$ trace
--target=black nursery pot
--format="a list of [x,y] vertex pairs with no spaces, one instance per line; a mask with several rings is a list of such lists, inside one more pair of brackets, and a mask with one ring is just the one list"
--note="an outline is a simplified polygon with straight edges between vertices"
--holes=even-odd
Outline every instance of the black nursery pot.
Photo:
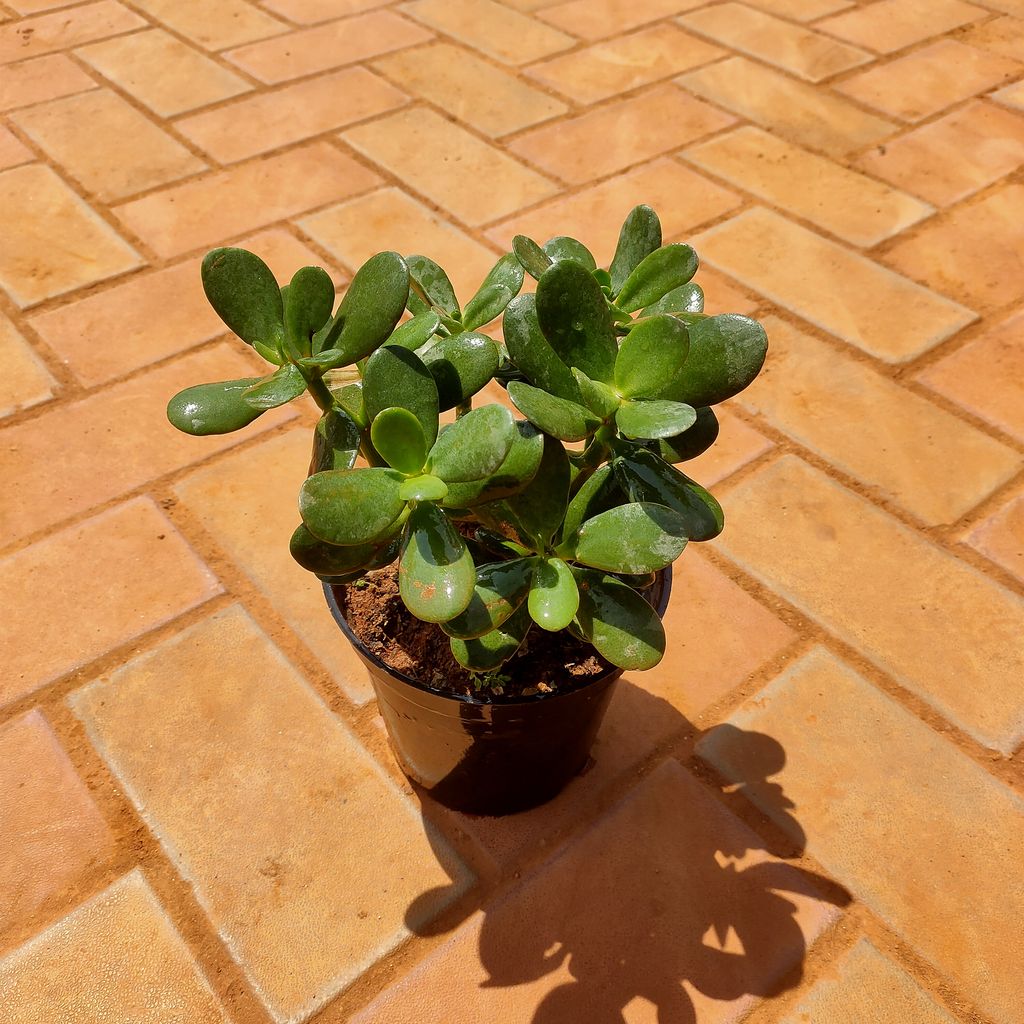
[[[393,749],[405,774],[444,806],[467,813],[496,816],[528,810],[555,797],[584,767],[622,669],[616,669],[573,689],[528,697],[483,699],[443,693],[387,666],[359,641],[347,623],[334,586],[324,583],[324,591],[333,616],[369,671]],[[645,596],[662,616],[671,593],[671,566],[661,572]]]

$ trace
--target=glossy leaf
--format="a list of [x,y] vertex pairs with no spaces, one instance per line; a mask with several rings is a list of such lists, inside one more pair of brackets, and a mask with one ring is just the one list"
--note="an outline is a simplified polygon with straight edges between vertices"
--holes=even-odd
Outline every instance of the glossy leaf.
[[597,267],[595,259],[587,247],[581,242],[569,236],[557,236],[548,240],[543,246],[543,250],[553,262],[569,260],[575,262],[585,267],[590,271],[594,271]]
[[658,216],[650,206],[638,205],[629,212],[621,228],[615,253],[609,269],[612,293],[617,294],[629,276],[646,257],[660,248],[662,243],[661,225]]
[[270,269],[258,256],[243,249],[224,247],[211,250],[203,259],[201,273],[204,291],[211,305],[226,325],[245,342],[254,346],[258,343],[273,352],[280,353],[280,347],[284,334],[284,312],[280,289]]
[[586,565],[612,572],[635,574],[656,571],[672,563],[682,552],[687,542],[685,531],[686,522],[681,515],[665,505],[648,502],[631,502],[608,510],[583,523],[572,541],[575,560]]
[[352,420],[362,428],[368,427],[369,423],[366,414],[363,398],[363,390],[362,381],[357,381],[332,390],[332,395],[337,403]]
[[549,394],[545,391],[514,380],[508,387],[509,397],[518,410],[544,432],[565,441],[577,441],[583,439],[600,425],[600,421],[586,408],[576,403]]
[[507,308],[503,321],[503,336],[510,358],[517,368],[536,386],[556,396],[576,402],[580,401],[579,389],[570,369],[555,351],[542,332],[537,317],[535,295],[523,294],[514,299]]
[[667,313],[684,313],[693,314],[702,313],[704,309],[704,294],[702,288],[695,282],[691,281],[668,292],[655,302],[644,309],[642,313],[644,317]]
[[574,623],[580,631],[594,646],[600,655],[613,664],[628,671],[650,669],[659,663],[664,653],[666,640],[664,628],[658,615],[640,594],[616,578],[593,570],[576,569],[575,573],[580,593],[580,606]]
[[461,320],[467,331],[471,331],[492,321],[502,313],[510,302],[521,290],[524,279],[523,267],[513,253],[508,253],[501,258],[488,274],[476,294],[467,303]]
[[427,310],[414,316],[409,320],[399,325],[389,337],[387,343],[411,350],[417,349],[426,343],[437,331],[440,325],[440,317],[434,310]]
[[528,597],[528,610],[533,621],[542,628],[549,631],[556,631],[566,628],[575,617],[579,606],[579,594],[575,580],[569,566],[560,558],[539,559],[535,566]]
[[593,381],[577,368],[572,371],[579,387],[582,404],[592,412],[598,419],[605,420],[614,414],[620,404],[620,398],[609,386],[600,382]]
[[517,433],[512,413],[504,406],[493,404],[471,411],[443,429],[430,452],[427,464],[427,470],[449,484],[484,479],[490,476],[499,468],[506,457]]
[[630,330],[621,343],[615,365],[614,378],[616,388],[621,395],[630,398],[651,398],[660,395],[676,378],[686,361],[689,350],[689,338],[686,326],[673,316],[665,314],[645,319]]
[[400,545],[400,538],[397,534],[380,542],[369,544],[340,546],[326,543],[313,535],[304,524],[300,524],[293,533],[289,545],[292,556],[299,565],[321,577],[335,577],[388,564],[397,557]]
[[344,366],[347,362],[347,355],[340,350],[334,348],[323,350],[316,354],[301,358],[295,363],[300,367],[320,372]]
[[447,496],[443,503],[454,508],[470,508],[480,503],[493,501],[515,494],[527,486],[537,473],[544,452],[544,435],[527,421],[516,421],[512,444],[503,462],[490,476],[477,480],[449,484]]
[[375,351],[366,362],[362,386],[362,392],[365,415],[370,421],[385,408],[398,407],[408,409],[419,419],[429,449],[437,438],[439,407],[437,389],[432,375],[416,354],[401,348],[385,345]]
[[676,435],[692,426],[696,420],[696,410],[691,406],[681,403],[663,400],[641,400],[623,402],[615,415],[616,426],[623,435],[632,439],[655,439]]
[[680,434],[658,440],[654,448],[665,461],[675,463],[691,460],[704,453],[713,445],[719,434],[719,423],[713,410],[709,407],[696,408],[696,420],[693,425]]
[[566,365],[579,367],[592,379],[607,382],[611,381],[618,348],[614,328],[614,319],[601,288],[592,273],[577,262],[558,261],[541,276],[536,289],[536,313],[541,330],[555,352]]
[[434,305],[450,317],[457,320],[461,319],[461,313],[454,289],[446,273],[437,263],[425,256],[413,255],[406,258],[412,285],[408,299],[409,308],[415,314],[427,311]]
[[284,303],[285,349],[286,353],[296,353],[300,356],[309,356],[312,352],[312,337],[331,317],[334,304],[335,289],[331,278],[322,267],[309,266],[298,269],[291,280]]
[[256,410],[265,411],[286,404],[306,392],[306,382],[299,368],[292,364],[285,364],[272,374],[249,387],[242,394],[244,402]]
[[387,532],[405,509],[405,503],[398,493],[404,477],[390,468],[361,468],[349,470],[333,470],[316,473],[304,482],[299,493],[299,509],[303,522],[314,536],[329,543],[341,545],[365,544],[377,540]]
[[533,558],[515,558],[510,560],[488,563],[477,569],[474,593],[467,608],[459,615],[442,625],[443,631],[450,636],[462,639],[473,639],[500,627],[520,606],[527,597],[532,577]]
[[448,488],[444,481],[430,474],[421,474],[405,480],[401,486],[399,493],[402,499],[408,501],[431,501],[440,502],[448,495]]
[[539,279],[542,274],[553,262],[550,256],[532,239],[524,235],[516,235],[513,239],[512,248],[523,269],[535,279]]
[[412,509],[406,527],[399,564],[399,590],[406,607],[419,619],[429,622],[445,622],[464,611],[473,597],[476,575],[471,555],[463,539],[441,509],[431,502],[423,502]]
[[321,416],[314,431],[313,450],[311,472],[321,472],[327,470],[345,470],[352,469],[358,457],[361,437],[359,428],[347,413],[340,409],[335,408]]
[[336,318],[342,324],[335,340],[329,333],[319,340],[322,348],[334,347],[342,351],[348,363],[353,363],[367,356],[386,341],[398,323],[404,311],[409,291],[409,270],[399,253],[389,251],[376,254],[366,261],[355,274],[337,311]]
[[464,332],[443,338],[419,356],[433,377],[437,388],[440,410],[445,411],[466,401],[481,389],[493,378],[499,363],[499,351],[493,340],[485,335],[471,332]]
[[387,464],[401,473],[409,475],[420,472],[426,459],[427,449],[424,433],[419,421],[413,413],[401,407],[392,407],[383,410],[375,416],[371,426],[371,440],[374,447]]
[[607,510],[622,504],[627,500],[610,465],[606,464],[599,467],[585,481],[572,498],[566,511],[562,528],[562,539],[570,540],[585,520],[590,519]]
[[698,267],[697,255],[689,245],[674,243],[663,247],[644,258],[624,282],[616,298],[616,306],[628,314],[654,303],[671,291],[687,283],[694,275]]
[[500,628],[478,638],[466,640],[455,638],[450,638],[450,646],[454,657],[465,669],[477,672],[493,671],[510,659],[520,648],[531,626],[531,619],[524,603]]
[[251,407],[243,398],[243,392],[262,379],[257,377],[197,385],[183,390],[171,398],[167,407],[167,419],[179,430],[197,436],[229,433],[247,425],[257,418],[264,410]]

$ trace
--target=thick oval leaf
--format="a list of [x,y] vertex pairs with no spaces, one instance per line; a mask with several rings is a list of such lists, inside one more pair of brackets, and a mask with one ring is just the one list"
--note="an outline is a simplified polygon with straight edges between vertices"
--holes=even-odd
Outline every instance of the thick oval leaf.
[[540,559],[535,565],[528,598],[528,610],[533,621],[542,628],[549,631],[556,631],[566,628],[575,617],[579,606],[579,592],[573,575],[568,565],[560,558]]
[[402,485],[399,492],[401,499],[408,501],[441,501],[448,495],[448,487],[441,479],[430,474],[422,474],[406,480]]
[[445,507],[460,508],[470,508],[480,503],[492,501],[515,494],[528,485],[539,469],[544,450],[544,435],[527,421],[516,421],[512,444],[503,462],[490,476],[477,480],[449,484],[447,496],[443,503]]
[[228,433],[241,428],[252,422],[265,410],[251,407],[243,398],[243,392],[262,379],[254,377],[228,381],[196,385],[185,389],[172,397],[167,406],[167,419],[179,430],[197,436]]
[[449,484],[484,479],[492,475],[503,463],[517,434],[512,414],[506,407],[494,404],[471,411],[443,429],[430,452],[427,464],[427,470]]
[[629,455],[617,458],[613,465],[623,487],[634,501],[659,503],[672,509],[684,518],[684,534],[692,541],[707,541],[718,535],[724,527],[724,516],[721,506],[709,492],[653,453],[642,449],[637,449]]
[[374,417],[386,408],[397,407],[408,409],[419,419],[429,449],[437,438],[439,407],[437,389],[432,375],[416,354],[401,348],[386,345],[376,350],[366,363],[362,385],[363,403],[366,417],[372,422]]
[[597,267],[595,259],[585,245],[576,239],[568,236],[557,236],[548,240],[543,246],[543,250],[553,262],[569,260],[575,262],[585,267],[590,271],[594,271]]
[[680,514],[664,505],[647,502],[632,502],[605,511],[581,524],[573,542],[575,548],[574,559],[582,564],[607,571],[636,574],[657,571],[672,563],[681,554],[687,543],[686,522]]
[[647,670],[658,664],[664,653],[666,640],[664,628],[658,615],[639,593],[613,577],[589,570],[577,569],[575,573],[580,593],[580,605],[575,624],[584,637],[592,643],[600,655],[613,664],[628,671]]
[[342,325],[336,339],[325,335],[320,348],[336,347],[345,354],[347,363],[353,363],[370,354],[388,339],[404,312],[409,291],[409,270],[401,256],[395,252],[382,252],[373,256],[362,265],[353,278],[335,316]]
[[280,289],[269,267],[256,255],[243,249],[226,247],[212,250],[203,259],[201,273],[204,290],[211,305],[228,327],[244,341],[251,345],[259,343],[275,352],[279,352],[284,333],[284,312]]
[[387,564],[397,557],[400,545],[400,538],[397,534],[377,543],[371,544],[339,546],[326,543],[313,535],[304,524],[300,524],[293,533],[289,545],[292,556],[299,565],[321,577],[334,577]]
[[404,477],[394,470],[382,468],[362,468],[349,470],[332,470],[313,474],[303,483],[299,493],[299,511],[303,522],[314,536],[331,544],[344,545],[366,544],[377,540],[389,530],[405,509],[406,505],[398,493]]
[[523,235],[516,235],[513,239],[512,248],[523,269],[535,279],[539,279],[543,273],[553,262],[551,258],[533,239]]
[[353,468],[359,453],[361,436],[359,428],[347,413],[340,409],[334,408],[320,417],[314,432],[311,472],[315,473],[330,470],[347,470]]
[[347,357],[340,349],[325,349],[313,355],[299,359],[296,364],[302,368],[317,371],[321,373],[327,370],[338,368],[345,365]]
[[562,530],[562,540],[571,540],[584,521],[590,519],[607,510],[622,504],[627,500],[610,465],[606,464],[599,467],[579,488],[570,502],[565,514]]
[[620,394],[629,398],[651,398],[659,395],[670,386],[682,369],[689,353],[689,338],[686,326],[672,315],[663,314],[646,319],[631,329],[621,343],[614,370],[615,385]]
[[671,290],[654,303],[646,307],[642,312],[643,317],[667,313],[677,313],[694,314],[703,313],[704,307],[704,294],[702,288],[695,282],[691,281]]
[[696,422],[681,434],[657,440],[655,449],[666,462],[678,463],[693,459],[704,453],[713,445],[719,434],[719,423],[713,410],[707,406],[696,409]]
[[441,623],[453,618],[465,610],[473,596],[476,577],[473,561],[465,542],[441,509],[431,502],[424,502],[414,507],[407,522],[399,565],[399,590],[404,603],[412,614],[424,621]]
[[413,413],[401,407],[392,407],[378,412],[371,425],[371,440],[374,447],[388,465],[399,472],[409,475],[417,473],[423,468],[427,452],[426,440],[419,421]]
[[497,346],[492,339],[480,333],[464,332],[443,338],[421,355],[421,359],[433,377],[437,388],[440,410],[445,411],[466,401],[484,387],[493,377],[498,367],[500,356]]
[[565,441],[576,441],[584,439],[600,425],[600,421],[586,408],[574,402],[551,395],[545,391],[514,380],[508,386],[509,397],[518,410],[544,432]]
[[599,284],[592,273],[574,261],[559,261],[547,270],[538,282],[536,293],[536,310],[540,328],[557,355],[566,365],[579,367],[592,379],[604,382],[611,381],[618,348],[614,327],[614,318]]
[[279,368],[276,372],[252,385],[242,393],[243,400],[254,409],[265,411],[286,404],[306,392],[306,382],[299,368],[292,364],[287,364]]
[[501,627],[474,639],[450,638],[450,645],[453,655],[460,665],[470,671],[481,672],[493,671],[517,653],[531,626],[531,619],[524,603]]
[[629,212],[621,228],[615,253],[609,269],[612,293],[617,294],[629,276],[646,257],[660,248],[662,243],[662,232],[659,218],[651,207],[644,205],[638,205]]
[[363,400],[363,392],[362,381],[357,381],[340,387],[331,387],[331,393],[337,403],[344,411],[361,429],[367,428],[369,424]]
[[671,401],[642,399],[624,402],[615,414],[616,426],[623,435],[632,439],[655,439],[676,435],[692,426],[696,420],[696,410],[691,406]]
[[600,382],[593,381],[578,368],[574,368],[572,372],[579,387],[582,404],[601,420],[605,420],[612,416],[620,405],[620,398],[609,386]]
[[519,293],[524,281],[524,270],[514,253],[508,253],[501,258],[488,274],[475,295],[467,303],[461,319],[467,331],[471,331],[490,322],[502,313],[512,299]]
[[407,259],[411,285],[408,298],[409,308],[415,315],[435,306],[451,317],[457,320],[462,317],[454,289],[445,271],[434,261],[423,255],[411,255]]
[[519,558],[506,561],[488,563],[477,569],[474,594],[467,608],[459,615],[442,625],[443,631],[450,636],[462,639],[474,639],[498,628],[511,617],[527,597],[532,577],[533,558]]
[[690,349],[688,358],[676,380],[663,396],[695,406],[706,406],[720,403],[742,391],[755,379],[763,364],[767,353],[768,339],[763,327],[755,320],[736,314],[724,314],[707,318],[689,327]]
[[440,317],[434,310],[428,310],[414,316],[409,320],[399,325],[390,336],[387,343],[407,349],[411,351],[417,349],[426,343],[436,332],[440,325]]
[[331,278],[322,267],[308,266],[299,269],[293,276],[289,285],[284,304],[285,339],[286,351],[300,356],[309,356],[312,352],[312,337],[330,319],[334,305],[335,290]]
[[579,389],[570,369],[555,351],[541,331],[536,312],[536,297],[531,294],[523,294],[514,299],[506,310],[503,322],[503,336],[510,358],[517,368],[535,385],[556,396],[577,402],[581,401]]
[[652,304],[674,289],[688,282],[694,275],[698,267],[697,255],[689,245],[674,243],[660,248],[643,259],[624,282],[616,298],[616,306],[624,312],[630,313]]

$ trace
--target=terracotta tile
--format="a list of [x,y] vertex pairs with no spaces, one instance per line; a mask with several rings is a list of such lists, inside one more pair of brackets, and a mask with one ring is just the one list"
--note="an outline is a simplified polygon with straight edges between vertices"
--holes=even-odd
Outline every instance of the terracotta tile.
[[115,93],[102,89],[62,98],[15,112],[10,118],[87,190],[108,202],[161,185],[204,170],[207,165]]
[[1024,494],[1018,494],[985,520],[977,525],[965,539],[968,544],[1024,582]]
[[225,1024],[226,1018],[194,959],[156,899],[140,870],[129,874],[0,962],[0,999],[5,1007],[7,1024],[30,1024],[49,1019],[74,1024],[89,1024],[101,1020],[130,1020],[135,1024],[173,1024],[186,1020],[191,1024]]
[[911,238],[899,241],[886,255],[886,263],[946,294],[959,298],[980,308],[999,306],[1019,299],[1024,293],[1024,237],[1024,185],[1009,185],[972,204],[951,209],[924,226]]
[[146,31],[80,48],[75,54],[160,116],[169,117],[249,91],[251,87],[244,79],[204,56],[195,49],[161,29]]
[[705,0],[570,0],[537,12],[537,17],[582,39],[592,40],[620,34],[645,24],[689,10],[700,5]]
[[[901,362],[912,359],[947,338],[977,318],[973,312],[901,276],[764,208],[753,208],[693,239],[694,247],[709,263],[817,326],[887,362]],[[872,295],[871,303],[848,302],[849,294]]]
[[414,898],[422,896],[410,924],[424,926],[471,881],[468,873],[443,840],[421,821],[410,804],[247,615],[237,606],[208,619],[75,695],[72,704],[101,752],[175,862],[276,1020],[301,1020],[409,935],[403,916]]
[[1000,16],[988,21],[970,26],[957,34],[956,38],[967,44],[1020,61],[1024,61],[1024,20],[1007,16]]
[[69,9],[40,14],[0,26],[0,63],[6,63],[66,49],[147,26],[144,20],[114,0],[99,0]]
[[705,310],[711,314],[730,312],[753,315],[760,303],[751,299],[724,276],[707,266],[701,266],[695,279],[705,293]]
[[355,14],[386,5],[391,0],[263,0],[262,6],[273,13],[289,19],[299,24],[308,25]]
[[64,54],[53,54],[0,67],[0,110],[6,110],[52,99],[96,87],[96,83]]
[[242,0],[219,0],[212,6],[205,0],[134,0],[136,6],[163,24],[209,50],[220,50],[284,32],[288,26],[259,9],[256,5]]
[[912,197],[751,126],[746,126],[686,150],[681,154],[698,166],[769,203],[796,215],[855,245],[871,246],[901,231],[934,212],[932,207]]
[[878,488],[883,494],[929,526],[953,523],[1019,471],[1024,463],[1019,454],[979,430],[866,366],[772,316],[764,320],[772,349],[760,377],[738,399],[739,403],[863,484]]
[[[763,690],[729,720],[736,727],[768,733],[787,751],[786,764],[773,780],[794,803],[810,855],[991,1018],[1010,1021],[1018,1014],[1021,937],[1006,910],[1020,898],[1012,867],[1024,856],[1024,801],[950,743],[820,647]],[[745,777],[744,754],[732,741],[729,729],[702,738],[698,750],[729,780]],[[745,787],[748,798],[792,835],[794,819],[780,810],[770,787]],[[876,1003],[868,1019],[880,1019]]]
[[[979,742],[1008,755],[1024,737],[1024,697],[1013,685],[1024,667],[1024,648],[1017,642],[1024,625],[1024,601],[792,455],[784,457],[725,492],[732,522],[716,543],[723,552],[928,703]],[[863,543],[851,543],[849,538],[870,538]]]
[[605,266],[611,261],[622,222],[632,207],[640,203],[650,204],[660,215],[665,240],[674,240],[693,227],[723,214],[739,204],[740,198],[672,160],[662,158],[570,195],[560,197],[494,227],[486,233],[499,246],[507,249],[516,233],[524,233],[540,242],[557,235],[568,235],[578,238],[591,248],[599,264]]
[[700,40],[669,23],[664,23],[607,41],[595,44],[532,66],[527,70],[529,75],[580,103],[588,104],[674,75],[723,56],[725,51]]
[[680,23],[693,31],[731,48],[748,54],[812,82],[817,82],[862,64],[873,58],[861,49],[844,44],[819,33],[739,3],[728,2],[693,12],[681,18]]
[[36,709],[0,727],[0,819],[5,824],[0,832],[0,869],[5,881],[0,896],[0,927],[7,931],[17,924],[26,923],[40,908],[69,893],[111,859],[115,847],[113,836],[42,713]]
[[14,302],[23,308],[134,268],[141,262],[133,249],[118,235],[49,168],[38,164],[31,164],[0,173],[0,223],[4,223],[5,243],[0,253],[0,282]]
[[987,330],[984,334],[923,370],[917,377],[922,383],[1024,443],[1024,346],[1020,345],[1024,326],[1024,314],[1019,313]]
[[819,23],[816,27],[848,41],[880,53],[891,53],[954,29],[987,15],[985,8],[957,0],[881,0],[860,6]]
[[442,108],[454,118],[492,137],[519,130],[566,112],[566,105],[523,81],[515,75],[498,68],[468,51],[446,43],[436,43],[384,57],[375,62],[374,66],[407,91]]
[[862,155],[857,161],[859,167],[942,206],[949,205],[983,188],[1024,164],[1024,117],[988,103],[974,101],[937,120],[918,128]]
[[748,0],[749,5],[760,9],[768,13],[785,17],[798,21],[811,21],[853,6],[852,0]]
[[1024,0],[986,0],[986,7],[992,10],[1020,17],[1024,17]]
[[[5,636],[0,648],[5,666],[5,680],[0,686],[0,705],[9,703],[193,608],[220,592],[221,586],[150,499],[139,498],[66,529],[0,560],[0,587],[5,603]],[[71,561],[77,566],[74,575],[65,571]]]
[[21,15],[25,15],[43,12],[57,8],[69,6],[67,0],[12,0],[6,5]]
[[[773,444],[759,432],[746,424],[727,408],[719,406],[715,411],[720,424],[720,434],[712,448],[702,455],[679,466],[683,471],[702,485],[711,488],[772,448]],[[722,307],[722,311],[737,312],[733,307]]]
[[374,11],[328,23],[230,51],[226,55],[230,60],[262,81],[273,84],[367,59],[428,40],[431,36],[416,24],[389,11]]
[[654,157],[733,124],[733,118],[687,95],[673,85],[654,87],[632,98],[604,106],[573,118],[535,129],[518,137],[509,148],[546,171],[572,183],[584,183]]
[[0,429],[0,473],[9,501],[0,507],[0,535],[9,543],[115,498],[160,476],[188,466],[290,418],[293,410],[270,411],[240,433],[200,438],[178,432],[166,421],[165,410],[168,399],[182,388],[199,383],[258,375],[261,361],[225,343],[184,356],[173,362],[58,407],[28,422]]
[[26,163],[35,159],[35,154],[27,147],[7,128],[0,126],[0,170]]
[[496,261],[497,255],[398,189],[389,187],[329,208],[298,221],[300,228],[355,272],[375,252],[391,249],[407,254],[418,253],[430,256],[449,272],[462,303],[471,296]]
[[56,384],[50,374],[12,323],[0,313],[0,364],[5,368],[0,380],[0,418],[22,409],[28,408],[46,400],[52,396]]
[[304,428],[287,433],[196,471],[175,486],[175,493],[237,567],[247,574],[298,636],[313,651],[348,698],[357,704],[366,704],[374,695],[368,674],[330,614],[320,581],[292,560],[287,541],[298,524],[297,493],[307,474],[312,434]]
[[948,106],[996,87],[1019,75],[1024,69],[1018,62],[971,47],[951,39],[944,39],[887,64],[864,71],[836,86],[838,90],[888,114],[912,121],[918,121],[944,110]]
[[[457,1024],[487,1020],[586,1021],[625,1019],[646,1024],[700,1020],[704,1024],[738,1021],[756,1001],[753,992],[773,993],[787,970],[797,972],[807,947],[834,918],[836,911],[821,899],[805,873],[767,857],[762,842],[672,761],[661,766],[575,843],[498,903],[475,915],[429,957],[352,1019],[354,1024],[382,1021],[397,1024],[434,1020]],[[740,955],[722,951],[727,940]]]
[[118,218],[164,258],[222,242],[226,238],[250,231],[365,190],[378,183],[378,177],[326,142],[316,142],[275,156],[254,160],[121,205],[116,211]]
[[472,226],[497,219],[552,195],[557,189],[550,181],[431,110],[408,109],[342,133],[342,138],[365,156],[391,172],[402,181]]
[[832,93],[801,82],[742,57],[732,57],[726,60],[687,74],[677,80],[685,89],[758,124],[767,130],[802,145],[821,150],[835,158],[877,142],[895,131],[895,125],[858,108]]

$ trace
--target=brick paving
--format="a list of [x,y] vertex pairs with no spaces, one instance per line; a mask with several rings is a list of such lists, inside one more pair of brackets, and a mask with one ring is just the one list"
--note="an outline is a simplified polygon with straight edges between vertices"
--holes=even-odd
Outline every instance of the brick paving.
[[[750,1024],[1019,1024],[1024,1021],[1024,192],[1024,1],[995,0],[0,0],[0,715],[0,1020],[367,1024],[411,1022]],[[449,266],[461,294],[469,294],[515,233],[578,235],[608,261],[623,215],[638,201],[657,207],[668,239],[695,243],[710,310],[758,314],[773,341],[765,374],[723,412],[721,442],[689,470],[724,500],[726,533],[678,563],[664,664],[622,681],[586,772],[550,805],[511,819],[467,818],[417,797],[392,762],[366,676],[330,618],[316,584],[286,553],[314,410],[290,407],[228,437],[183,438],[163,421],[165,400],[185,383],[246,375],[259,369],[205,306],[197,261],[211,245],[240,244],[259,252],[282,280],[307,262],[323,265],[340,284],[376,250],[425,251]]]

